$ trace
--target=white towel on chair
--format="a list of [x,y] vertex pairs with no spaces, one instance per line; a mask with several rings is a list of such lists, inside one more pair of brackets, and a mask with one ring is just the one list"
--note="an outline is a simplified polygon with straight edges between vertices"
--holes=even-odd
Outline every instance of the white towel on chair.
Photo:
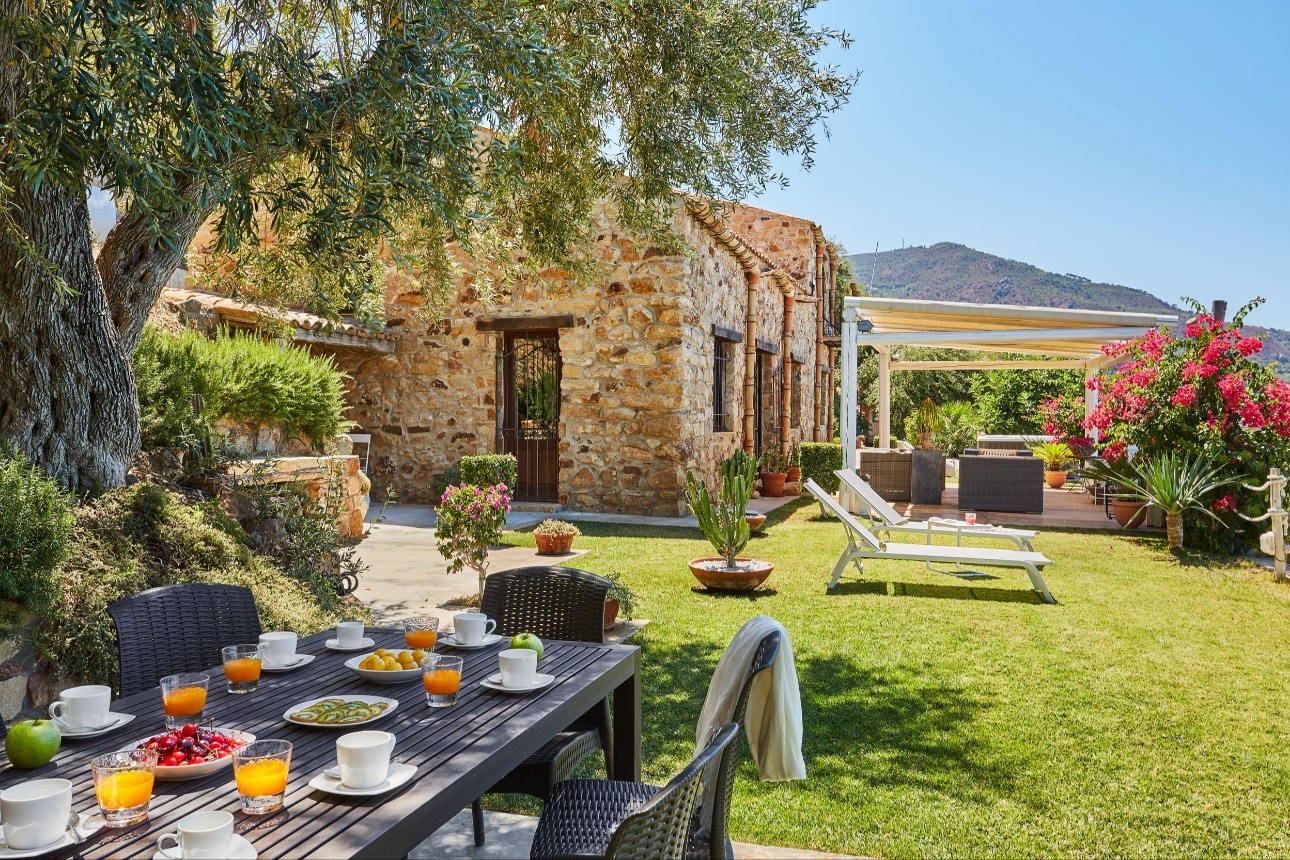
[[[781,623],[767,616],[756,616],[742,626],[724,652],[713,675],[698,723],[696,735],[696,755],[704,749],[713,731],[730,721],[751,662],[762,639],[776,630],[780,635],[779,647],[771,670],[760,674],[753,680],[748,699],[744,726],[752,753],[763,781],[805,780],[806,770],[802,754],[803,725],[799,685],[789,635]],[[704,801],[705,819],[713,808],[716,779],[711,779],[705,786]]]

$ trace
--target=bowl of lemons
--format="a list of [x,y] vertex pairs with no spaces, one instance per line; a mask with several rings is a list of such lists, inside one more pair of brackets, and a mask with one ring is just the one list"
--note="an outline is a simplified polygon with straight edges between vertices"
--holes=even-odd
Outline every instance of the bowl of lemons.
[[419,650],[406,650],[392,651],[382,648],[366,655],[353,657],[346,661],[344,665],[356,674],[367,680],[384,684],[403,683],[418,680],[422,673],[420,663],[427,652]]

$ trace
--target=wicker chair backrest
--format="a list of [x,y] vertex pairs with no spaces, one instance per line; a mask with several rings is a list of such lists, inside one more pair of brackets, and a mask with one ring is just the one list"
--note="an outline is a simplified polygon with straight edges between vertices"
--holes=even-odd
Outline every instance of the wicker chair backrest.
[[156,686],[162,676],[179,672],[194,672],[220,666],[222,646],[257,642],[262,629],[252,592],[245,587],[221,584],[189,583],[154,588],[114,603],[107,608],[116,626],[120,667],[120,695],[124,696]]
[[683,770],[638,810],[622,821],[616,829],[605,854],[605,858],[648,858],[660,860],[684,860],[692,818],[699,800],[704,771],[709,767],[715,766],[721,753],[736,737],[739,727],[736,723],[728,723],[719,729],[700,755],[696,756]]
[[604,642],[604,604],[611,583],[607,580],[588,572],[570,568],[552,566],[520,568],[491,574],[486,578],[480,611],[497,622],[496,633],[503,636],[512,636],[521,632],[530,632],[544,639],[587,642]]

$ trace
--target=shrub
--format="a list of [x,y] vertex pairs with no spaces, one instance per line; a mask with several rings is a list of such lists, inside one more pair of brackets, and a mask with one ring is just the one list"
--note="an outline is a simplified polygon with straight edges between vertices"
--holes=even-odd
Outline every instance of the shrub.
[[499,542],[506,522],[506,513],[510,511],[510,500],[504,484],[500,483],[484,488],[468,485],[450,487],[444,493],[436,510],[436,541],[439,552],[449,560],[448,573],[455,574],[468,567],[477,572],[479,580],[479,592],[481,596],[488,567],[488,549]]
[[965,449],[975,447],[982,426],[979,413],[971,403],[964,401],[951,401],[940,408],[941,428],[933,437],[934,446],[944,451],[947,457],[959,457]]
[[501,483],[509,490],[513,491],[518,482],[518,466],[516,456],[509,454],[488,454],[463,457],[458,465],[463,484],[476,487],[493,487]]
[[[164,447],[190,447],[210,432],[214,416],[203,405],[208,401],[213,404],[212,377],[208,364],[209,340],[192,330],[178,335],[168,334],[149,326],[144,331],[133,358],[133,366],[140,409],[142,444],[145,449]],[[194,409],[194,396],[200,397],[204,408]]]
[[0,599],[27,604],[51,590],[54,570],[68,555],[68,539],[72,524],[73,496],[20,453],[0,451]]
[[455,485],[463,483],[460,470],[456,467],[452,467],[436,475],[432,480],[431,491],[432,489],[432,497],[435,503],[441,498],[449,486]]
[[534,529],[534,534],[538,534],[552,536],[577,536],[581,534],[580,530],[573,524],[562,520],[554,519],[546,519]]
[[836,443],[809,443],[805,442],[800,445],[801,481],[813,480],[822,488],[831,493],[837,491],[839,484],[839,478],[834,474],[834,470],[844,468],[845,462],[841,445]]
[[[115,601],[149,588],[187,582],[214,582],[242,585],[252,589],[264,629],[286,629],[307,635],[321,631],[344,617],[365,618],[366,609],[341,603],[336,597],[323,601],[237,540],[237,526],[214,512],[217,508],[185,505],[179,497],[151,484],[142,483],[112,491],[76,509],[69,557],[56,574],[53,594],[34,610],[43,618],[34,635],[38,653],[77,682],[117,685],[119,677],[114,626],[105,608]],[[175,619],[178,624],[201,623],[201,619]]]

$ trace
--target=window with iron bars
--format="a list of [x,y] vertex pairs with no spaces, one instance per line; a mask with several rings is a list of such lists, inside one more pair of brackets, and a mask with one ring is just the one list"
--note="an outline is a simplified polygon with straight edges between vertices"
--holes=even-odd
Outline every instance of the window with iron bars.
[[727,377],[727,372],[732,352],[732,343],[722,338],[714,338],[713,381],[712,397],[713,427],[714,432],[730,432],[730,394]]
[[791,364],[791,399],[790,403],[791,417],[790,427],[799,428],[801,421],[803,377],[804,367],[802,363],[792,359]]

